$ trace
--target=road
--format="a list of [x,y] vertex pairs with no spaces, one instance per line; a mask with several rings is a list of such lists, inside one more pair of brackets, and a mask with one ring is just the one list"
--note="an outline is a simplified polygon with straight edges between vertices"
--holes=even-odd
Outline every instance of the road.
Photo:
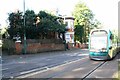
[[118,59],[115,59],[111,61],[103,62],[105,61],[92,61],[88,59],[88,57],[87,57],[85,58],[84,58],[71,62],[55,67],[46,69],[47,70],[40,71],[26,75],[21,76],[18,78],[49,78],[47,79],[54,78],[83,78],[81,79],[90,78],[115,78],[114,75],[118,70],[118,64],[116,60]]
[[[63,51],[55,52],[51,52],[44,54],[29,55],[26,56],[26,55],[19,57],[15,59],[16,58],[11,58],[8,60],[5,58],[3,58],[3,78],[15,78],[13,77],[20,78],[49,78],[47,79],[56,78],[79,78],[83,79],[90,78],[115,78],[114,75],[117,74],[118,70],[118,59],[117,54],[116,58],[110,61],[94,61],[89,59],[88,55],[89,51],[86,49],[87,50],[82,50],[79,49],[75,50]],[[118,78],[118,75],[117,76]]]
[[83,58],[84,55],[88,55],[88,51],[86,50],[82,50],[78,49],[76,50],[60,51],[53,52],[49,52],[37,54],[21,55],[14,55],[10,57],[7,57],[3,55],[2,60],[2,76],[5,78],[16,77],[14,76],[22,75],[27,73],[34,72],[40,70],[42,70],[56,66],[72,61]]

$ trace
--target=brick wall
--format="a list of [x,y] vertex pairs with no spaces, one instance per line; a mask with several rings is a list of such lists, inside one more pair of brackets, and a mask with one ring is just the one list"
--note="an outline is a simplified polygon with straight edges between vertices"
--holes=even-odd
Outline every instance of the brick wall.
[[[47,40],[49,39],[45,40],[33,40],[29,39],[31,40],[27,40],[27,45],[26,49],[27,53],[36,53],[48,51],[60,50],[64,50],[65,46],[64,48],[64,45],[61,40],[56,40],[54,39],[55,40],[51,39]],[[24,44],[22,42],[22,44],[18,42],[18,44],[16,41],[16,53],[19,54],[23,53]]]

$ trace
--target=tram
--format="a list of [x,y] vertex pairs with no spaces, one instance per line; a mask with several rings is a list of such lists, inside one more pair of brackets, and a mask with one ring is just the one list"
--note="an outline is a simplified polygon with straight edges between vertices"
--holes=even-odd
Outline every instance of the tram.
[[101,29],[94,29],[93,31],[92,29],[89,35],[89,58],[95,60],[109,60],[113,59],[120,50],[120,47],[118,46],[117,45],[118,40],[116,36],[112,34],[113,33],[109,30]]

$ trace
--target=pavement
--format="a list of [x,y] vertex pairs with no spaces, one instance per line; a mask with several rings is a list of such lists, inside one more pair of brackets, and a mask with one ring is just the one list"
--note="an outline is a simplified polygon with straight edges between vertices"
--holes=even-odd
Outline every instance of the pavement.
[[[2,60],[8,60],[8,61],[14,59],[14,60],[19,58],[30,58],[30,57],[36,57],[36,56],[40,56],[43,57],[43,56],[46,56],[47,55],[50,56],[52,54],[52,55],[54,54],[54,55],[57,55],[62,53],[70,53],[75,51],[76,52],[76,51],[82,50],[80,48],[73,48],[69,50],[66,50],[66,51],[63,50],[63,51],[49,51],[49,52],[41,52],[41,53],[35,53],[35,54],[23,54],[21,53],[21,55],[7,55],[7,53],[4,52],[4,53],[2,52]],[[4,55],[5,54],[5,55]]]

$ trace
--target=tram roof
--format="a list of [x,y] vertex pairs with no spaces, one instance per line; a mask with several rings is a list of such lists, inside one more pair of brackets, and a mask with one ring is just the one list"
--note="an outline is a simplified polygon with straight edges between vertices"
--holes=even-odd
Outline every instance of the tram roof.
[[108,32],[108,33],[111,32],[110,29],[92,29],[90,33],[90,35],[93,31],[97,31],[98,30],[99,31],[104,30]]

